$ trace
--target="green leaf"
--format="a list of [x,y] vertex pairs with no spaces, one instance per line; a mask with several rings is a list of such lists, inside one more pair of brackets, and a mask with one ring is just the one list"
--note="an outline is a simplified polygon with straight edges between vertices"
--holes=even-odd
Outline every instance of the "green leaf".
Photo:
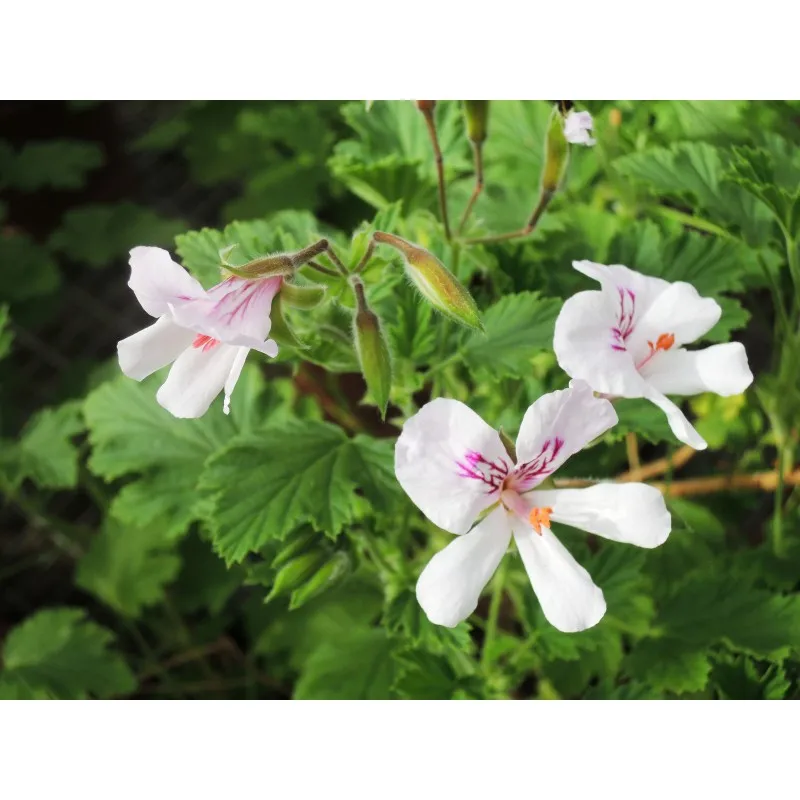
[[19,445],[22,472],[39,486],[45,488],[60,489],[73,488],[77,485],[79,456],[77,449],[71,439],[84,430],[80,401],[73,401],[56,408],[50,408],[39,411],[28,423],[22,433]]
[[139,383],[122,376],[100,386],[86,398],[84,408],[92,451],[89,466],[94,473],[110,481],[125,474],[169,466],[198,474],[203,462],[208,455],[223,446],[236,431],[231,418],[218,412],[216,406],[199,420],[178,420],[155,402],[154,391],[157,379]]
[[776,148],[777,156],[765,148],[739,147],[734,149],[734,157],[731,163],[729,175],[732,180],[750,194],[765,204],[772,212],[786,234],[795,238],[800,232],[800,159],[797,155],[797,147],[775,136],[771,141]]
[[269,540],[282,539],[302,522],[309,522],[332,538],[338,535],[343,527],[356,519],[360,505],[357,488],[378,508],[383,508],[399,493],[393,473],[391,443],[360,436],[349,440],[340,429],[326,423],[291,421],[285,424],[265,427],[257,436],[240,437],[209,461],[200,486],[210,500],[210,526],[215,549],[229,563],[241,561],[248,552],[259,550]]
[[[437,179],[432,146],[423,116],[411,101],[380,101],[368,112],[361,101],[342,106],[342,115],[358,137],[337,143],[328,164],[331,172],[355,194],[375,208],[382,209],[401,199],[407,211],[435,207]],[[469,149],[464,132],[460,110],[456,102],[442,101],[436,107],[437,130],[445,171],[448,177],[470,168]]]
[[356,629],[346,633],[335,641],[326,643],[313,652],[306,662],[295,687],[294,699],[305,700],[335,699],[364,700],[392,699],[393,695],[391,689],[399,673],[399,667],[393,656],[396,646],[383,630]]
[[165,219],[150,209],[130,202],[124,202],[115,204],[83,206],[69,210],[64,216],[58,229],[50,236],[49,247],[73,260],[97,268],[113,264],[127,258],[128,250],[137,245],[169,247],[173,239],[187,225],[181,220]]
[[728,656],[720,655],[715,661],[712,672],[712,681],[722,699],[747,700],[779,700],[784,699],[789,688],[790,683],[783,668],[777,664],[773,664],[766,668],[759,668],[753,660],[745,656]]
[[612,242],[609,252],[609,263],[625,264],[638,271],[673,282],[682,281],[691,283],[702,296],[718,297],[724,293],[742,290],[748,276],[758,272],[757,253],[737,240],[727,239],[686,231],[678,235],[669,235],[653,221],[645,221],[624,227]]
[[711,665],[704,648],[690,645],[678,640],[677,639],[650,639],[639,642],[624,664],[624,669],[634,678],[658,690],[673,692],[677,694],[702,691],[708,683]]
[[[338,587],[313,600],[301,608],[290,613],[277,614],[258,634],[253,648],[256,653],[269,656],[272,661],[277,654],[288,653],[290,665],[295,669],[301,669],[311,655],[322,645],[330,643],[335,645],[354,631],[362,631],[376,621],[381,609],[382,595],[380,588],[363,576],[354,576]],[[265,606],[259,602],[258,607],[262,612],[270,613],[274,606]]]
[[751,134],[743,124],[742,115],[749,101],[686,100],[688,101],[658,101],[651,104],[656,118],[656,130],[672,141],[684,139],[713,139],[722,141],[738,139],[747,139]]
[[46,249],[38,245],[29,237],[23,234],[8,235],[0,230],[0,301],[7,300],[13,302],[23,301],[54,292],[60,284],[60,275],[56,265]]
[[124,660],[110,648],[114,638],[111,632],[87,619],[83,610],[68,608],[41,610],[8,632],[3,649],[3,681],[24,687],[35,693],[45,693],[58,699],[80,699],[92,696],[102,698],[127,694],[136,688],[136,680]]
[[152,526],[158,529],[164,541],[173,540],[183,534],[191,521],[200,515],[196,487],[205,459],[226,444],[237,431],[232,416],[223,415],[216,404],[201,420],[178,420],[157,404],[155,397],[156,378],[139,383],[122,376],[100,386],[86,398],[84,409],[92,451],[88,464],[91,471],[108,481],[133,473],[145,473],[140,479],[124,487],[112,503],[112,512],[117,519],[132,527]]
[[465,621],[453,628],[435,625],[430,622],[420,606],[413,589],[409,588],[398,591],[386,606],[382,622],[390,632],[401,635],[409,642],[433,654],[446,655],[460,654],[468,655],[474,652],[475,647],[470,635],[470,627]]
[[110,515],[128,527],[141,528],[153,527],[158,530],[163,541],[173,541],[179,539],[186,531],[191,523],[199,514],[196,501],[196,488],[202,463],[198,463],[191,469],[184,466],[156,469],[125,485],[113,499],[110,508]]
[[541,297],[537,292],[522,292],[504,297],[485,311],[483,318],[486,334],[473,333],[463,336],[459,348],[459,354],[468,367],[495,380],[505,376],[521,377],[531,371],[531,358],[539,352],[551,347],[555,320],[561,305],[558,299]]
[[84,141],[55,139],[41,142],[27,142],[16,154],[7,142],[0,140],[0,186],[31,192],[44,188],[65,189],[78,189],[84,185],[87,173],[103,164],[104,160],[101,148],[96,144]]
[[143,527],[139,529],[126,528],[109,522],[95,537],[88,551],[79,561],[75,580],[77,585],[93,594],[123,615],[134,618],[140,616],[145,608],[163,601],[165,586],[175,578],[180,568],[180,559],[175,553],[165,548],[163,535],[157,526]]
[[663,601],[658,610],[657,623],[667,636],[692,645],[703,646],[722,641],[735,650],[766,658],[779,658],[800,647],[800,595],[783,596],[743,585],[736,576],[723,574],[715,575],[704,573],[688,580]]
[[764,244],[770,236],[770,213],[766,207],[740,187],[725,181],[727,156],[723,151],[706,143],[696,142],[682,142],[667,148],[653,148],[620,157],[613,162],[615,169],[621,174],[645,183],[658,192],[675,198],[693,200],[711,216],[711,220],[741,231],[747,241],[758,244]]

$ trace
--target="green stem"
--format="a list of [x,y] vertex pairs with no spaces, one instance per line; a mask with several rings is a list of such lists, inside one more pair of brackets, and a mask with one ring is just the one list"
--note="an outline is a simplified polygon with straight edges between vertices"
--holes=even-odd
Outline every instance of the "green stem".
[[784,474],[785,476],[786,456],[785,446],[782,443],[779,447],[777,486],[776,486],[774,500],[774,511],[772,533],[773,552],[779,557],[783,556],[784,549],[783,526],[783,503],[785,483]]
[[730,239],[736,238],[723,228],[705,219],[691,215],[669,207],[663,206],[656,206],[656,213],[662,217],[668,219],[678,222],[684,226],[725,238]]
[[488,614],[485,635],[481,657],[481,664],[484,669],[490,667],[492,646],[497,635],[499,614],[503,597],[507,558],[503,558],[494,577],[492,584],[492,592]]

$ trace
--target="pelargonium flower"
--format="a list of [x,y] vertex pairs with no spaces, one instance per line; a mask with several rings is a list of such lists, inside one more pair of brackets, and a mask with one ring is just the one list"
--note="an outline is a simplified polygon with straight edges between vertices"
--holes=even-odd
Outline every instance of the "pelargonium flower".
[[573,262],[574,268],[599,282],[602,290],[578,292],[564,303],[555,325],[554,350],[559,364],[571,377],[585,380],[596,391],[610,397],[647,398],[665,412],[671,429],[679,440],[697,449],[704,449],[707,444],[676,405],[666,395],[692,395],[709,391],[725,397],[743,392],[753,380],[743,345],[739,343],[717,344],[698,351],[688,351],[682,347],[707,333],[721,317],[721,308],[715,300],[701,297],[693,286],[684,282],[673,283],[640,274],[624,266],[608,266],[587,261]]
[[651,548],[665,542],[672,523],[659,490],[640,483],[613,484],[602,483],[583,489],[547,490],[536,488],[571,456],[618,422],[611,402],[595,397],[588,383],[574,380],[568,389],[543,395],[526,411],[516,441],[516,464],[505,448],[498,433],[469,408],[456,400],[436,398],[405,423],[395,449],[395,471],[401,486],[430,521],[458,537],[433,557],[417,580],[417,599],[432,623],[452,627],[469,617],[513,538],[546,618],[558,629],[570,633],[594,626],[607,610],[602,592],[551,531],[551,521],[562,523],[614,540]]
[[582,111],[578,112],[571,110],[566,116],[564,124],[564,132],[566,140],[573,144],[580,144],[588,146],[592,146],[597,142],[591,135],[593,127],[593,120],[591,114],[587,111]]
[[118,343],[118,358],[123,374],[140,381],[168,364],[173,364],[166,381],[156,394],[158,403],[178,418],[195,418],[203,415],[220,392],[225,392],[224,412],[228,414],[230,398],[251,348],[273,357],[278,353],[277,343],[267,338],[271,325],[270,317],[271,303],[281,286],[282,277],[249,280],[231,276],[207,291],[185,269],[174,262],[167,251],[154,247],[136,247],[130,251],[131,276],[129,283],[143,309],[157,319],[155,323]]

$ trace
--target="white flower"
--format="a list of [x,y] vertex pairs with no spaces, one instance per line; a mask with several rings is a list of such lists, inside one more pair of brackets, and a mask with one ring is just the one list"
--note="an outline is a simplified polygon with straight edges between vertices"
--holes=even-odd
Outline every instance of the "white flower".
[[710,330],[721,317],[721,307],[713,299],[701,297],[693,286],[684,282],[673,283],[640,274],[623,266],[607,266],[587,261],[573,262],[575,269],[599,281],[602,290],[581,292],[566,300],[555,325],[554,348],[559,364],[571,377],[585,380],[596,391],[612,397],[648,398],[665,412],[672,431],[679,440],[697,449],[708,446],[674,402],[664,395],[692,395],[708,391],[724,396],[736,395],[744,391],[753,380],[744,348],[740,343],[719,344],[697,351],[686,351],[683,345],[694,341]]
[[593,120],[591,114],[587,111],[582,111],[578,112],[571,110],[566,117],[564,125],[564,132],[566,140],[573,144],[580,144],[588,146],[592,146],[597,142],[591,135],[593,127]]
[[207,291],[162,249],[154,247],[137,247],[130,251],[131,276],[129,283],[143,309],[157,320],[154,324],[118,343],[119,364],[124,374],[139,381],[174,361],[166,381],[157,392],[157,402],[176,417],[193,418],[202,416],[219,393],[225,391],[224,411],[228,414],[230,398],[250,349],[255,349],[273,357],[278,353],[277,343],[267,339],[271,324],[270,317],[271,302],[281,287],[281,278],[252,280],[230,277]]
[[[672,523],[659,490],[643,484],[599,484],[586,489],[536,490],[537,486],[571,456],[618,422],[610,402],[595,397],[586,382],[573,381],[569,388],[542,396],[526,411],[516,444],[517,465],[508,455],[497,432],[460,401],[439,398],[431,401],[406,422],[395,449],[395,475],[411,499],[432,522],[458,537],[429,561],[416,586],[418,601],[432,623],[453,627],[470,615],[513,538],[546,618],[561,631],[574,632],[594,626],[607,610],[602,592],[550,530],[550,519],[615,540],[652,548],[666,541]],[[492,509],[475,525],[480,513]]]

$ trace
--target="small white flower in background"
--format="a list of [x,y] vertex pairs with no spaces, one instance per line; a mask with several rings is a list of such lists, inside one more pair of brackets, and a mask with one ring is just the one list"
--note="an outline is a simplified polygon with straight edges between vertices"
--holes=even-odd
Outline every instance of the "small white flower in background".
[[271,328],[270,313],[272,300],[280,289],[282,278],[248,280],[232,276],[206,291],[185,269],[174,262],[167,251],[154,247],[137,247],[130,251],[131,276],[129,283],[143,309],[157,320],[154,324],[118,343],[119,364],[124,374],[139,381],[174,361],[166,381],[157,392],[158,403],[178,418],[196,418],[202,416],[219,393],[225,391],[224,412],[229,413],[229,400],[251,348],[273,357],[278,353],[277,343],[266,338]]
[[593,120],[591,114],[587,111],[582,111],[578,112],[571,110],[566,117],[564,125],[564,132],[566,140],[573,144],[580,144],[588,146],[592,146],[597,142],[591,135],[593,127]]
[[693,395],[708,391],[723,396],[741,394],[753,380],[743,345],[739,343],[718,344],[694,352],[683,348],[709,331],[721,317],[721,307],[713,299],[701,297],[693,286],[684,282],[673,283],[640,274],[623,266],[607,266],[587,261],[573,262],[575,269],[598,281],[602,289],[577,293],[564,303],[555,325],[554,350],[559,364],[571,377],[585,380],[593,389],[610,397],[647,398],[665,412],[671,429],[679,440],[697,449],[704,449],[707,444],[676,405],[664,395]]
[[[571,456],[618,422],[610,401],[595,397],[587,383],[573,380],[569,388],[542,396],[525,412],[516,444],[517,464],[510,458],[498,434],[467,406],[455,400],[439,398],[427,404],[405,423],[395,449],[395,471],[401,486],[430,521],[458,537],[429,561],[416,586],[418,601],[432,623],[452,627],[469,617],[513,538],[546,618],[560,631],[575,632],[594,626],[607,610],[602,592],[550,530],[551,519],[614,540],[651,548],[665,542],[672,523],[659,490],[640,483],[600,484],[584,489],[540,490],[536,488]],[[480,514],[491,508],[488,514],[475,524]]]

